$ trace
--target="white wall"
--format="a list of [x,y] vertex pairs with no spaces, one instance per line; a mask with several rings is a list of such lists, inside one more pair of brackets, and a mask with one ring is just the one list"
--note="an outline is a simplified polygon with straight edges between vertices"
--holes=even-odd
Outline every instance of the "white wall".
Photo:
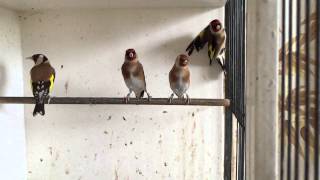
[[[0,105],[0,133],[1,131],[0,140],[0,179],[20,180],[26,178],[26,163],[24,117],[24,112],[23,105]],[[14,12],[0,8],[0,82],[0,96],[23,96],[23,75],[20,32],[19,21],[18,17]]]
[[[27,136],[28,180],[87,179],[132,179],[136,180],[143,179],[223,179],[223,123],[223,107],[179,107],[157,106],[107,106],[67,105],[47,105],[46,117],[32,118],[33,105],[27,105],[25,109]],[[223,9],[214,10],[204,9],[175,9],[130,9],[62,11],[31,12],[21,14],[23,56],[29,56],[34,53],[46,53],[50,59],[57,72],[56,84],[53,96],[110,96],[123,97],[128,91],[124,84],[120,70],[126,48],[135,48],[145,69],[147,87],[153,97],[169,97],[171,92],[168,83],[168,73],[177,55],[183,52],[189,42],[214,18],[223,19]],[[191,67],[191,87],[189,91],[190,96],[194,98],[223,98],[223,85],[222,74],[216,63],[214,67],[208,67],[207,51],[192,56]],[[31,62],[24,62],[24,82],[29,81],[28,72],[32,66]],[[29,84],[25,83],[25,95],[32,96]]]
[[[246,114],[247,120],[246,133],[246,178],[249,180],[279,180],[278,171],[279,167],[277,165],[279,161],[278,150],[279,140],[278,109],[278,79],[277,75],[279,71],[278,66],[278,32],[279,28],[277,20],[279,16],[278,11],[280,7],[277,0],[261,1],[249,0],[247,3],[248,7],[247,34],[247,38],[246,87]],[[261,32],[264,33],[262,37]]]

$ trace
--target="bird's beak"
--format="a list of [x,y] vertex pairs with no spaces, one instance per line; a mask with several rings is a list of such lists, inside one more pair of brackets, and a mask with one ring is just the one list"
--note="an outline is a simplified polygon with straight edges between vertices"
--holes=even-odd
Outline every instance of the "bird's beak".
[[130,53],[129,56],[131,58],[133,58],[133,53]]
[[24,58],[27,60],[33,60],[32,57],[32,56]]

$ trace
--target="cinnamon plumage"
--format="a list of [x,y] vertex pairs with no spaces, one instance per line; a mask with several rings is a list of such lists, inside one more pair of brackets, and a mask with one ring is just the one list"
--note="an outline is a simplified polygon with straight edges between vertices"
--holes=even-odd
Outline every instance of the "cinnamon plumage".
[[[179,99],[186,99],[186,103],[190,103],[190,99],[188,94],[186,93],[190,85],[190,72],[188,66],[189,62],[189,58],[187,55],[183,54],[182,54],[177,57],[175,62],[169,74],[169,78],[170,86],[173,92],[170,97],[169,100],[170,104],[171,103],[175,93]],[[186,98],[184,96],[185,94]]]
[[122,73],[125,83],[129,90],[129,93],[126,95],[125,100],[127,103],[130,99],[130,96],[133,91],[135,95],[135,97],[141,99],[144,95],[145,91],[150,101],[151,97],[146,88],[146,84],[144,70],[142,64],[139,62],[137,54],[135,50],[133,49],[127,49],[125,55],[125,59],[121,69]]

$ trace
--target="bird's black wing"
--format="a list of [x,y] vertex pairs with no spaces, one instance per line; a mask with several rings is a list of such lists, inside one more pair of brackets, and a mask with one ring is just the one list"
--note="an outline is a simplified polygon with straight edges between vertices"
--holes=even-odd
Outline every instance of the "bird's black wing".
[[36,81],[38,82],[33,82],[32,84],[33,94],[37,105],[38,104],[43,104],[45,99],[46,98],[48,97],[51,84],[51,82],[49,81]]
[[208,41],[208,38],[210,34],[209,35],[210,31],[210,27],[208,26],[200,32],[196,37],[188,46],[186,50],[187,51],[189,56],[193,53],[194,48],[196,48],[197,51],[201,50],[205,45]]

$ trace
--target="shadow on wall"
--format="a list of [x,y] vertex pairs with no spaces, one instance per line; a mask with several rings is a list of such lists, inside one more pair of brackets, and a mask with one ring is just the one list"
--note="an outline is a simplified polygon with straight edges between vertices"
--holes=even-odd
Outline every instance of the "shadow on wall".
[[[211,68],[203,68],[202,74],[203,72],[204,76],[208,76],[211,80],[216,80],[219,78],[219,74],[223,72],[222,71],[217,61],[214,61],[212,65],[210,66],[209,63],[208,53],[207,48],[208,50],[207,44],[202,50],[198,52],[195,49],[190,57],[190,66],[203,67],[209,67]],[[168,48],[169,49],[175,48],[172,52],[167,55],[171,56],[167,58],[171,61],[173,66],[175,59],[177,55],[182,54],[182,53],[187,54],[186,49],[189,44],[193,39],[194,37],[185,35],[187,36],[182,36],[175,38],[170,39],[170,40],[160,44],[150,51],[151,54],[155,54],[159,52],[168,52]]]
[[[4,96],[4,94],[6,83],[6,70],[4,65],[0,63],[0,96]],[[1,106],[2,106],[0,103],[0,108],[1,110]],[[1,58],[0,61],[1,63]]]

